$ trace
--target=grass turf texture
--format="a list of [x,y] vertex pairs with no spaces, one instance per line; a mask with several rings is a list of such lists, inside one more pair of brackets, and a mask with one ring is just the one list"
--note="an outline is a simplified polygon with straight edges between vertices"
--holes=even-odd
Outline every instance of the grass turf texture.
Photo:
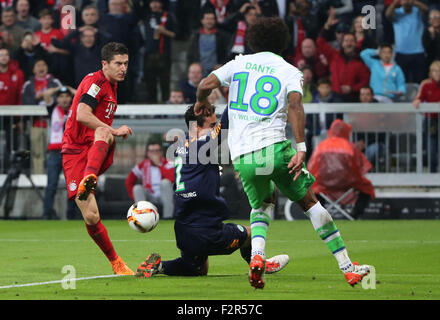
[[[440,221],[336,221],[352,260],[374,265],[376,272],[376,288],[366,290],[360,285],[353,288],[347,284],[333,257],[314,231],[308,220],[291,222],[273,220],[268,232],[267,253],[269,257],[281,253],[288,253],[291,259],[287,267],[279,273],[267,276],[265,290],[255,290],[249,285],[247,276],[248,268],[238,251],[231,255],[210,257],[209,275],[205,277],[173,277],[158,275],[150,279],[139,279],[132,277],[123,277],[77,281],[75,289],[64,290],[60,283],[18,288],[0,289],[0,299],[177,299],[230,300],[289,299],[440,299]],[[111,266],[87,233],[83,221],[0,221],[0,286],[62,280],[66,275],[61,272],[64,265],[74,265],[77,278],[112,274]],[[118,253],[134,271],[150,252],[159,252],[163,259],[175,259],[179,252],[175,245],[172,221],[161,221],[153,232],[145,234],[135,233],[127,225],[125,221],[103,221]],[[247,221],[233,221],[246,225]]]

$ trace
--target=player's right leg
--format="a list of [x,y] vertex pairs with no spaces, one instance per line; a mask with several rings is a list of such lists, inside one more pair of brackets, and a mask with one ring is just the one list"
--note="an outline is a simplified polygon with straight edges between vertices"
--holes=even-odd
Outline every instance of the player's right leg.
[[84,175],[81,181],[78,186],[77,198],[81,201],[86,201],[89,195],[94,193],[94,192],[97,187],[98,177],[101,167],[108,156],[110,145],[112,145],[114,141],[114,138],[109,129],[104,127],[98,127],[95,131],[94,143],[87,153],[87,163],[84,171]]

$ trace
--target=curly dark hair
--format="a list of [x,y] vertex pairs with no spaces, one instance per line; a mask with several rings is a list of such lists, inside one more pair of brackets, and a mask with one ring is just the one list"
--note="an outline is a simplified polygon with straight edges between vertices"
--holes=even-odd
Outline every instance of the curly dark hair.
[[287,26],[280,17],[260,17],[255,24],[250,26],[248,30],[246,30],[246,39],[250,48],[255,52],[269,51],[276,54],[281,54],[287,47],[289,39],[289,31]]

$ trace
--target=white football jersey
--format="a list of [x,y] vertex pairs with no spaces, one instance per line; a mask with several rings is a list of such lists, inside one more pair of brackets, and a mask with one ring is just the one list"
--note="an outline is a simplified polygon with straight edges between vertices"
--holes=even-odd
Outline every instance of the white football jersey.
[[278,142],[286,140],[285,130],[287,119],[287,96],[291,91],[299,92],[302,96],[303,75],[299,70],[279,56],[270,52],[260,52],[255,54],[238,56],[218,69],[212,72],[219,80],[222,86],[229,87],[228,111],[229,125],[228,143],[233,161],[240,156],[263,148]]

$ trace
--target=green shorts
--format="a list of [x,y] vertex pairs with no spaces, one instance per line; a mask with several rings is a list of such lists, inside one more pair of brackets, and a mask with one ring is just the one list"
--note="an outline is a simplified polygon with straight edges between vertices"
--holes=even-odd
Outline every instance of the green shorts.
[[311,185],[315,182],[315,179],[307,170],[304,163],[302,172],[295,182],[293,179],[294,174],[290,174],[287,166],[291,159],[296,153],[288,139],[274,144],[254,152],[242,155],[233,162],[234,168],[239,174],[243,184],[244,190],[247,195],[252,208],[257,209],[261,207],[264,201],[272,196],[274,189],[274,183],[282,193],[292,201],[296,201],[300,200],[304,197]]

